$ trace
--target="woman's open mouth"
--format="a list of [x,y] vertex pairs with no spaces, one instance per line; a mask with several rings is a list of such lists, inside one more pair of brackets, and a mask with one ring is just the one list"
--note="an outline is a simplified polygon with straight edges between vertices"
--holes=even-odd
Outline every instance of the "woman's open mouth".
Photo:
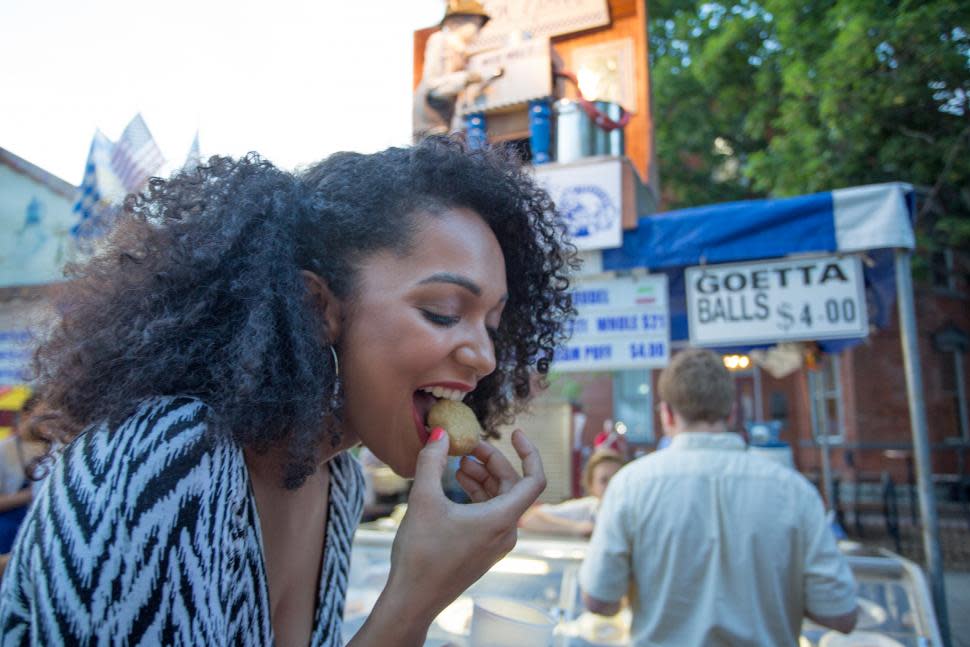
[[416,430],[422,445],[426,443],[430,434],[427,425],[427,417],[433,405],[440,399],[449,399],[461,402],[466,394],[465,390],[454,388],[449,388],[435,385],[420,388],[413,393],[413,407],[412,411]]

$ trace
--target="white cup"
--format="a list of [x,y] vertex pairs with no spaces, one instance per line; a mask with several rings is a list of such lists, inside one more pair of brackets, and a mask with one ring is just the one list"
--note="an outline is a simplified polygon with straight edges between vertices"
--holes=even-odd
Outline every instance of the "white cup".
[[486,598],[474,599],[470,631],[470,647],[546,647],[552,645],[556,621],[547,613],[538,608],[525,604],[500,598]]

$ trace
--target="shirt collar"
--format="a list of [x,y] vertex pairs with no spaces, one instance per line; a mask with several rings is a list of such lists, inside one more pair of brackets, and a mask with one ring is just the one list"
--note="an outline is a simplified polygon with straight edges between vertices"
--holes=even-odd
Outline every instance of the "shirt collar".
[[738,434],[733,432],[681,432],[674,436],[671,441],[670,448],[682,450],[707,449],[734,450],[746,450],[745,440]]

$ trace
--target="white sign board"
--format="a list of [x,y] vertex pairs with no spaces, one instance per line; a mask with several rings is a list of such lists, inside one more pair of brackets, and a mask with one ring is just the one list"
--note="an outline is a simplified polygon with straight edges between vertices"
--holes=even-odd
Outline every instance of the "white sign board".
[[690,340],[692,344],[706,346],[865,337],[869,333],[863,275],[860,259],[854,256],[797,258],[766,262],[713,265],[687,268],[685,278]]
[[[530,100],[549,96],[553,93],[551,69],[551,48],[547,38],[539,38],[514,46],[484,52],[469,59],[467,69],[477,73],[489,82],[476,86],[481,90],[472,97],[466,90],[458,108],[460,114],[475,112],[487,112],[506,107],[524,104]],[[495,76],[496,72],[501,72],[500,76]]]
[[518,34],[527,34],[533,37],[561,35],[608,25],[610,21],[608,4],[607,0],[484,0],[484,7],[491,18],[481,31],[473,44],[473,48],[477,50],[504,46],[511,36]]
[[571,336],[568,342],[557,351],[553,366],[555,371],[603,371],[625,369],[662,367],[668,363],[670,340],[667,275],[651,275],[643,277],[627,277],[608,280],[578,282],[572,296],[578,315],[571,323]]
[[581,251],[621,247],[622,241],[622,191],[623,174],[622,161],[618,158],[609,158],[600,162],[575,165],[546,164],[535,167],[536,179],[549,193],[566,223],[573,244]]

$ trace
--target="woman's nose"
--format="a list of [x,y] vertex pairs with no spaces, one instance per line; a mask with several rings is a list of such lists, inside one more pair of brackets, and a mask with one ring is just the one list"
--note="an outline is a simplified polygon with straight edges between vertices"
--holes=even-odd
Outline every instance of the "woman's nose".
[[496,361],[493,341],[487,331],[483,327],[462,343],[456,351],[456,357],[459,362],[474,370],[478,379],[490,374],[496,369]]

